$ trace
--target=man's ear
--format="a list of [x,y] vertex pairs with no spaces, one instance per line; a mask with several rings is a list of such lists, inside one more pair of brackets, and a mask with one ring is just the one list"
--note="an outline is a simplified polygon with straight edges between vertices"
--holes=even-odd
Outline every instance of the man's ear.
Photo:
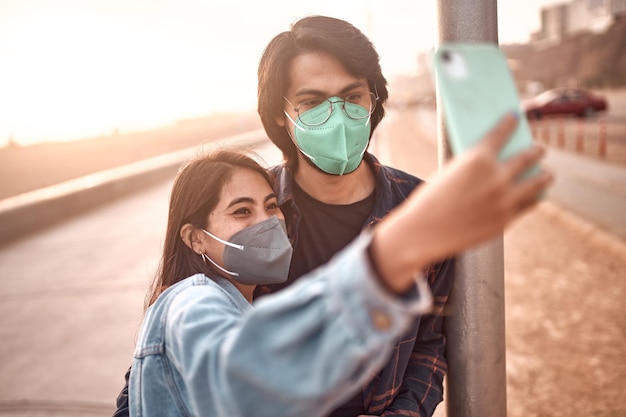
[[275,119],[275,123],[280,126],[283,127],[285,127],[286,126],[287,118],[284,114],[280,116],[277,116]]
[[200,247],[201,241],[197,235],[197,230],[192,224],[186,223],[181,227],[180,232],[180,236],[184,243],[191,249],[195,252],[199,254],[201,253]]

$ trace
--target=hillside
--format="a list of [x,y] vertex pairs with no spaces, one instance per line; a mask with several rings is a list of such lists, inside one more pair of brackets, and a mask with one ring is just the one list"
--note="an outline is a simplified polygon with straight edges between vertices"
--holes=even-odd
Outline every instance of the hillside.
[[556,45],[546,47],[538,43],[532,43],[521,45],[501,45],[502,49],[508,58],[515,61],[514,70],[516,80],[521,86],[530,81],[540,82],[545,89],[568,85],[576,85],[593,88],[605,88],[626,86],[626,17],[622,17],[613,24],[606,32],[599,34],[579,34],[566,39]]
[[[570,86],[574,85],[592,88],[612,88],[626,86],[626,16],[622,16],[606,32],[598,34],[585,33],[570,37],[555,45],[548,46],[537,43],[500,45],[509,60],[521,94],[533,94],[532,88],[543,90],[561,86]],[[431,75],[427,67],[428,53],[418,56],[419,70],[417,77],[398,76],[390,80],[391,104],[411,104],[419,102],[433,103],[434,93]]]

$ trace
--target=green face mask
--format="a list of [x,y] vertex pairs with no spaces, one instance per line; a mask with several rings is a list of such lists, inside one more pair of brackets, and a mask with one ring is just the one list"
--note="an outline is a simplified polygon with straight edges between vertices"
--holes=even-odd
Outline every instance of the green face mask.
[[[341,175],[353,172],[360,164],[368,144],[371,130],[370,117],[368,117],[368,110],[361,106],[349,102],[345,102],[337,97],[332,97],[318,106],[303,113],[295,121],[285,112],[289,120],[295,125],[295,142],[300,151],[320,169],[328,174]],[[355,119],[348,116],[343,108],[338,108],[344,105],[351,115],[364,118]],[[328,115],[330,111],[330,117],[324,122]],[[331,101],[333,108],[331,113]]]

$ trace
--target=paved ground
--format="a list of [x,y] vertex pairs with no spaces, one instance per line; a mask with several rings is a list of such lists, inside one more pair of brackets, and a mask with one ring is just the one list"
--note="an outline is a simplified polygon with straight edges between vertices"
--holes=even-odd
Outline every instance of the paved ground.
[[144,191],[124,200],[120,200],[3,248],[0,252],[0,335],[3,342],[0,346],[0,415],[15,416],[106,416],[112,414],[116,394],[122,386],[124,370],[130,363],[134,337],[142,315],[142,303],[148,282],[158,260],[159,243],[164,233],[169,182]]
[[[123,375],[130,363],[135,338],[143,313],[143,298],[160,254],[160,242],[164,236],[168,201],[171,182],[166,182],[73,219],[4,247],[0,251],[0,366],[0,416],[80,416],[87,417],[112,415],[116,396],[123,385]],[[276,162],[277,154],[273,146],[267,145],[260,153],[264,160]]]
[[[157,262],[165,223],[167,200],[170,186],[169,181],[108,205],[0,249],[0,413],[9,416],[109,416],[131,357],[133,342],[142,314],[143,295]],[[622,300],[626,295],[626,251],[623,241],[547,201],[536,210],[513,225],[504,236],[505,248],[508,397],[509,417],[582,415],[611,417],[626,416],[626,322]],[[432,140],[432,122],[411,114],[390,114],[389,122],[382,126],[374,147],[382,160],[427,178],[436,168],[435,146]],[[270,161],[277,156],[269,146],[267,156]],[[439,407],[438,416],[445,415],[445,407]]]
[[[547,201],[512,225],[504,235],[508,417],[568,417],[574,415],[601,417],[626,417],[626,310],[623,301],[626,296],[626,245],[624,240],[607,231],[607,227],[586,220],[559,206],[560,195],[549,194]],[[381,128],[380,135],[391,142],[377,147],[383,159],[402,169],[427,177],[436,169],[435,121],[430,113],[397,112]],[[600,211],[611,212],[615,207],[602,207],[603,203],[625,205],[623,170],[620,178],[606,175],[604,183],[595,182],[596,189],[604,186],[621,199],[613,200],[604,193],[591,196],[569,195],[570,204],[577,196],[577,206],[591,205]],[[558,179],[559,194],[565,189],[572,190],[571,171],[598,168],[588,166],[589,160],[547,149]],[[437,409],[437,416],[445,416],[444,406]],[[620,225],[626,221],[626,210],[622,210]],[[567,160],[563,165],[559,156]],[[416,136],[426,140],[415,141]]]

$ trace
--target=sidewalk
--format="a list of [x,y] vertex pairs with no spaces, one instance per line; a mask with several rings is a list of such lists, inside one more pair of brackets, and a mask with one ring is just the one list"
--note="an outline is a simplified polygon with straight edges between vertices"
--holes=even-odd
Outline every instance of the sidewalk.
[[[102,203],[70,219],[12,242],[0,248],[0,407],[0,416],[23,417],[98,417],[111,416],[115,408],[115,400],[124,383],[124,374],[131,362],[135,339],[143,314],[144,295],[158,263],[166,225],[168,200],[174,175],[169,179],[147,187],[112,202]],[[255,146],[260,157],[268,163],[275,164],[281,158],[276,148],[266,140]]]

